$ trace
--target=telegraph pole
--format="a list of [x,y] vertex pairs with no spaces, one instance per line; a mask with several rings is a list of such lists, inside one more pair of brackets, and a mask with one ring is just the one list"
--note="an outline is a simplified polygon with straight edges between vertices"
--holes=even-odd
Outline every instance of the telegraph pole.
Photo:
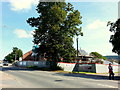
[[78,35],[76,39],[77,45],[77,59],[78,57]]
[[17,58],[17,52],[15,52],[15,62]]
[[78,54],[78,35],[76,39],[77,45],[77,62],[78,68],[77,66],[78,70],[77,70],[79,74],[79,65]]

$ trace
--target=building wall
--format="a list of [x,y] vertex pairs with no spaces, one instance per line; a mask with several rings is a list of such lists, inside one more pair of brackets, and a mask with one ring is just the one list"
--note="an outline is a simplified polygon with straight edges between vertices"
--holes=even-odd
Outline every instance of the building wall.
[[3,63],[3,60],[0,60],[0,63]]
[[[96,64],[96,73],[108,73],[109,71],[108,66],[110,65],[106,64]],[[119,69],[118,69],[120,66],[118,65],[112,65],[113,69],[113,72],[118,72]]]
[[75,64],[73,63],[65,63],[59,62],[58,65],[59,66],[63,68],[65,72],[66,71],[70,71],[70,72],[74,70]]

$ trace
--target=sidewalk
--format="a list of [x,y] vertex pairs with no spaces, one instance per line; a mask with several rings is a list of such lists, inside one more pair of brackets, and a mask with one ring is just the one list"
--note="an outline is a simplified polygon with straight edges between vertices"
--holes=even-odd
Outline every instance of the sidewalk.
[[[109,80],[109,76],[108,78],[109,74],[86,74],[76,73],[78,74],[74,73],[72,74],[74,74],[82,76],[84,75],[91,78],[96,79],[105,79]],[[120,74],[119,77],[117,73],[116,75],[115,73],[114,80],[116,80],[120,81]]]
[[3,71],[0,71],[0,82],[1,80],[0,84],[0,88],[17,88],[18,86],[18,84],[17,80],[15,80],[12,76],[7,74],[8,73],[4,73]]
[[[67,76],[80,77],[86,78],[97,79],[102,79],[109,80],[109,76],[108,78],[109,74],[107,73],[93,73],[81,72],[77,73],[77,72],[74,73],[70,72],[58,71],[54,71],[58,73],[56,74],[64,74],[62,75]],[[114,81],[115,80],[120,81],[120,73],[115,73]]]

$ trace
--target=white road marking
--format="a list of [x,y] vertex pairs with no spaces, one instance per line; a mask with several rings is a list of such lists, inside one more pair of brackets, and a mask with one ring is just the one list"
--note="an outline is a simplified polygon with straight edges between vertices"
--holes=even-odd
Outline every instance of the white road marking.
[[97,84],[98,85],[107,87],[114,88],[119,88],[117,87],[111,86],[109,85]]

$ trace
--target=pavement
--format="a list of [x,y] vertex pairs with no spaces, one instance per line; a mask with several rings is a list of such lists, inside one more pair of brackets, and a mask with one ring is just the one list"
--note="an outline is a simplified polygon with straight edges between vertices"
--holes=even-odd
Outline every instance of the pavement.
[[[109,76],[108,78],[109,74],[107,73],[95,73],[97,74],[93,73],[89,74],[91,73],[82,73],[84,72],[80,73],[82,72],[76,73],[69,72],[59,71],[55,71],[53,72],[57,72],[57,73],[62,75],[62,74],[66,76],[82,77],[85,78],[98,79],[109,80]],[[115,81],[120,81],[120,73],[115,73],[114,80]]]
[[[108,80],[108,78],[109,74],[100,74],[102,73],[98,74],[87,74],[77,73],[73,73],[73,75],[86,77],[88,78],[88,77],[96,79],[94,78],[98,79],[97,78],[101,79],[105,79]],[[117,72],[114,77],[114,80],[120,81],[120,74],[119,76]]]
[[0,79],[1,83],[0,81],[0,86],[1,90],[3,88],[12,88],[14,86],[18,86],[18,82],[13,76],[2,71],[0,71]]

